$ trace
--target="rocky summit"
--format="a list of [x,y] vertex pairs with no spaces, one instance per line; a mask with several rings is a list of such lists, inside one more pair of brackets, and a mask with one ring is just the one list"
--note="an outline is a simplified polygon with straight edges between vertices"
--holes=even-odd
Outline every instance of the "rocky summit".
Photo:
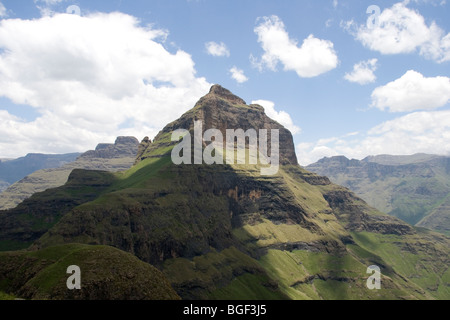
[[[448,299],[450,295],[448,284],[450,239],[443,235],[410,225],[373,208],[346,188],[331,183],[328,178],[312,173],[298,166],[291,133],[281,125],[266,116],[261,106],[251,105],[217,84],[196,105],[177,120],[167,125],[153,140],[146,138],[141,142],[134,166],[125,172],[113,173],[98,171],[74,170],[64,186],[34,196],[16,208],[15,215],[21,215],[21,223],[26,223],[29,233],[14,227],[18,222],[13,220],[0,224],[0,248],[7,249],[28,247],[28,253],[37,255],[52,248],[77,243],[81,245],[113,247],[126,252],[159,269],[179,296],[185,299]],[[223,132],[229,129],[278,129],[280,133],[280,168],[276,174],[268,176],[260,175],[259,164],[173,164],[171,154],[179,141],[173,140],[172,133],[180,128],[192,132],[194,121],[200,121],[205,129],[215,128]],[[381,289],[377,290],[368,285],[370,267],[376,265],[381,271]],[[0,290],[9,294],[21,294],[9,284],[0,261]],[[85,263],[81,257],[70,260],[72,264]],[[202,141],[202,148],[208,148],[208,141]],[[1,211],[0,216],[9,215]]]
[[[164,146],[169,146],[172,144],[165,139],[174,131],[178,129],[184,129],[192,132],[194,128],[194,121],[202,121],[202,137],[206,130],[213,129],[218,129],[222,134],[224,139],[227,134],[227,129],[241,129],[244,131],[251,129],[258,130],[262,129],[271,130],[275,129],[279,130],[280,164],[285,165],[297,165],[297,159],[294,146],[292,134],[280,124],[270,118],[266,115],[262,106],[256,105],[246,105],[245,101],[219,85],[213,85],[208,94],[201,98],[193,108],[182,116],[177,120],[167,125],[154,139],[157,145],[143,142],[142,146],[138,155],[137,161],[141,161],[152,155],[152,151],[162,147],[164,142]],[[270,151],[270,141],[268,141],[268,148]],[[225,138],[222,143],[225,145]]]

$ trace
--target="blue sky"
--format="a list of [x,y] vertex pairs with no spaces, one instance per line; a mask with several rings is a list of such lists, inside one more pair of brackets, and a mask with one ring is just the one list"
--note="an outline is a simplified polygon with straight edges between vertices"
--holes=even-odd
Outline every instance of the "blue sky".
[[[91,150],[98,142],[113,142],[116,136],[126,135],[154,137],[163,126],[191,108],[213,83],[221,84],[248,102],[257,102],[265,107],[267,114],[293,131],[299,161],[303,166],[326,156],[341,155],[361,159],[369,155],[427,153],[450,154],[450,9],[445,0],[376,1],[222,0],[138,0],[118,1],[24,0],[0,0],[0,157],[18,157],[30,152],[57,153]],[[80,15],[67,13],[69,6],[80,10]],[[379,9],[379,13],[366,11],[371,4]]]

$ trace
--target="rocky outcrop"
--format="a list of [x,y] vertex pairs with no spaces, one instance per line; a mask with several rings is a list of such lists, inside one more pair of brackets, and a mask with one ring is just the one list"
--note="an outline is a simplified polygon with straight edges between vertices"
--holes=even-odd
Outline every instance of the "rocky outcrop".
[[417,233],[414,228],[398,219],[385,215],[375,215],[369,211],[371,209],[363,201],[359,199],[351,192],[343,189],[344,190],[335,190],[325,193],[324,197],[327,201],[333,210],[334,214],[338,216],[340,220],[346,223],[346,228],[351,231],[365,231],[384,234],[404,235]]
[[151,141],[149,138],[149,137],[146,136],[141,142],[138,147],[138,150],[136,158],[135,165],[138,161],[139,158],[140,160],[143,156],[144,152],[148,149],[152,142]]
[[108,144],[102,143],[97,145],[96,149],[91,151],[87,151],[86,153],[82,154],[80,158],[103,158],[110,159],[130,157],[135,157],[139,144],[138,140],[134,137],[118,137],[114,144]]
[[[216,129],[220,130],[224,139],[223,143],[226,144],[226,129],[241,129],[245,131],[252,129],[258,130],[263,129],[268,129],[268,148],[270,153],[270,130],[275,129],[279,129],[279,150],[280,158],[279,160],[281,165],[296,165],[298,164],[292,135],[289,130],[267,116],[264,111],[264,108],[258,105],[246,105],[245,101],[234,95],[228,90],[218,85],[214,85],[206,96],[202,97],[192,109],[183,115],[177,120],[169,124],[156,136],[155,141],[161,140],[161,137],[171,133],[177,129],[185,129],[193,132],[194,121],[202,121],[202,134],[209,129]],[[136,160],[139,161],[149,157],[155,148],[161,148],[162,144],[147,144],[147,146],[141,144],[143,150],[142,155]]]

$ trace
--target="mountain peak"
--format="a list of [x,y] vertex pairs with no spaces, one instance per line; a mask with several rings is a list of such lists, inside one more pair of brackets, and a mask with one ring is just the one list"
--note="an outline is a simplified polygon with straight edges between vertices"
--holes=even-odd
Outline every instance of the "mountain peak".
[[239,104],[246,105],[246,103],[244,100],[237,96],[227,89],[217,84],[212,86],[208,95],[213,95],[229,101],[234,104]]

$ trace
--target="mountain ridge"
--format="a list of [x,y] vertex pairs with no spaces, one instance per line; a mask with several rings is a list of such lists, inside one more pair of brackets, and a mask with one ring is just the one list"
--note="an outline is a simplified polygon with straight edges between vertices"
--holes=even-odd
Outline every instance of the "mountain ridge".
[[132,166],[137,152],[139,141],[134,137],[117,137],[114,144],[101,143],[94,149],[78,155],[74,161],[67,163],[60,167],[51,168],[35,171],[7,188],[4,192],[0,194],[0,210],[10,209],[15,207],[24,200],[28,198],[35,193],[40,192],[63,185],[67,180],[72,170],[77,169],[116,171],[126,170]]
[[[348,159],[342,156],[321,159],[317,162],[306,167],[309,170],[330,177],[333,182],[349,188],[363,198],[371,205],[386,213],[396,216],[413,225],[426,226],[420,223],[432,212],[438,209],[441,204],[450,194],[450,157],[424,154],[416,154],[411,156],[396,156],[384,155],[366,158],[362,160]],[[429,220],[427,226],[440,225]],[[450,226],[443,226],[442,230],[448,230]]]
[[25,156],[19,158],[0,161],[0,193],[7,189],[11,185],[37,170],[60,167],[67,163],[74,161],[82,153],[53,154],[30,153]]

